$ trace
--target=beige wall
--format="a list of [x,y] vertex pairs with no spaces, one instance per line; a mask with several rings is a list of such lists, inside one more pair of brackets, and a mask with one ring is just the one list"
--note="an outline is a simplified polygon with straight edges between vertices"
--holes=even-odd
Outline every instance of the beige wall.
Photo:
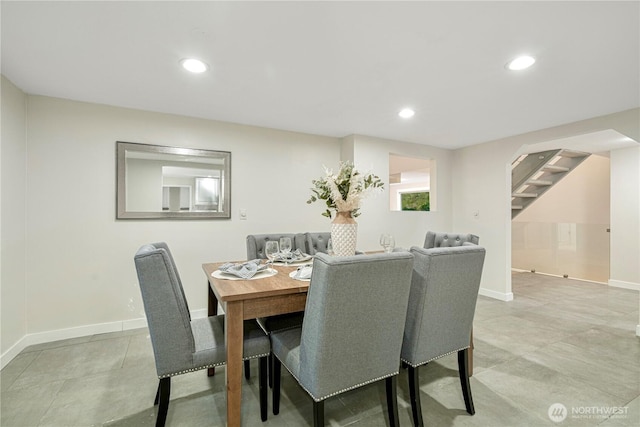
[[26,140],[26,96],[6,78],[1,76],[1,132],[0,159],[1,163],[0,174],[1,191],[0,202],[0,239],[1,243],[0,256],[1,348],[2,355],[27,333],[25,258],[26,250],[25,236],[26,226],[25,220]]
[[610,265],[611,270],[610,283],[619,286],[635,285],[636,290],[640,288],[640,156],[640,147],[612,151],[611,156],[611,242],[612,253]]
[[[166,240],[175,254],[191,310],[205,309],[206,305],[206,283],[200,264],[208,261],[246,258],[245,235],[253,233],[328,229],[328,223],[306,203],[311,180],[322,171],[321,164],[338,163],[341,142],[337,139],[89,104],[37,96],[29,96],[28,142],[29,162],[27,206],[27,279],[28,333],[33,334],[92,325],[103,325],[107,330],[119,322],[143,318],[144,314],[132,260],[133,253],[144,243]],[[115,220],[115,144],[116,140],[176,146],[225,150],[232,152],[232,219],[191,221]],[[237,214],[240,208],[247,209],[248,219],[242,222]]]
[[358,218],[359,238],[365,249],[381,249],[379,242],[380,233],[389,233],[394,235],[397,247],[408,248],[415,245],[422,247],[427,230],[449,230],[451,226],[451,208],[452,192],[451,187],[452,151],[423,145],[407,143],[359,135],[355,135],[349,138],[352,143],[353,152],[345,155],[353,158],[356,165],[363,170],[372,172],[379,176],[388,184],[389,170],[389,153],[410,157],[434,159],[440,173],[432,177],[432,191],[439,202],[437,211],[427,212],[413,212],[389,211],[389,186],[386,184],[384,191],[376,197],[366,199],[364,203],[364,214]]
[[508,301],[514,298],[511,292],[510,196],[510,167],[513,149],[506,141],[495,141],[458,150],[454,152],[453,195],[453,230],[462,233],[472,233],[479,236],[481,245],[487,249],[480,288],[480,294]]
[[[200,264],[217,260],[246,258],[245,236],[254,233],[314,231],[330,231],[330,221],[321,215],[322,205],[305,203],[310,195],[311,180],[324,174],[323,166],[338,167],[339,159],[357,154],[356,163],[385,177],[388,172],[388,144],[397,152],[409,154],[422,153],[441,159],[443,165],[450,165],[450,152],[420,145],[355,137],[340,139],[77,102],[40,96],[27,96],[28,114],[26,118],[28,139],[27,164],[16,163],[15,176],[26,176],[27,195],[19,215],[27,226],[23,238],[26,243],[21,269],[16,270],[24,278],[14,289],[22,294],[21,299],[13,295],[2,302],[19,308],[13,318],[22,320],[23,326],[3,335],[3,364],[13,348],[40,342],[142,326],[144,316],[132,258],[138,247],[144,243],[165,240],[171,247],[178,264],[191,310],[203,315],[206,305],[206,283]],[[115,144],[118,140],[162,145],[224,150],[232,152],[231,220],[168,221],[115,219]],[[379,223],[398,220],[385,204],[388,194],[365,200],[360,224],[358,249],[364,250],[378,249]],[[451,212],[444,209],[435,216],[415,216],[400,218],[392,230],[403,245],[421,244],[428,227],[442,228],[450,224]],[[444,193],[451,193],[447,168],[443,173]],[[239,220],[240,208],[247,210],[248,220]],[[362,151],[353,153],[356,139]]]

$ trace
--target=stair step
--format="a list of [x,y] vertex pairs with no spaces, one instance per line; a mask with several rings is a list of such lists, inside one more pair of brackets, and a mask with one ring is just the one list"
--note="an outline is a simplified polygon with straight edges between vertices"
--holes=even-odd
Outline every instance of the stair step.
[[512,191],[511,195],[512,211],[512,218],[516,217],[541,195],[554,185],[592,154],[569,149],[558,149],[549,150],[521,155],[512,165]]
[[591,154],[589,153],[583,152],[570,150],[566,149],[562,149],[558,154],[559,156],[566,157],[587,157]]
[[553,182],[552,181],[544,180],[538,180],[533,179],[531,180],[526,181],[527,186],[528,185],[545,186],[549,186],[553,185]]
[[553,172],[551,173],[569,172],[570,170],[570,168],[566,167],[551,165],[546,165],[542,168],[546,171]]

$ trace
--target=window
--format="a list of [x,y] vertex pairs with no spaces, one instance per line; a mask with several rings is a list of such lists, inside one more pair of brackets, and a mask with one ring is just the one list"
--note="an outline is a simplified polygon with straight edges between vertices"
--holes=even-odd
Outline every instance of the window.
[[430,211],[430,199],[428,190],[421,192],[399,192],[401,211]]
[[434,211],[434,194],[431,187],[431,183],[435,178],[435,161],[432,159],[425,159],[389,154],[389,170],[390,210],[395,211]]

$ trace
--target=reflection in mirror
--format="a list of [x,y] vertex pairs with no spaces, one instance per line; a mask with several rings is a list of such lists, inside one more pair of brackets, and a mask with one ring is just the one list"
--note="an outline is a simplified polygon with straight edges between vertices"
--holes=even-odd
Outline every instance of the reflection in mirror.
[[117,219],[150,218],[179,218],[183,219],[220,218],[230,218],[230,152],[209,150],[168,147],[124,142],[117,142]]
[[195,179],[196,189],[196,199],[195,203],[196,209],[213,210],[217,209],[218,204],[219,186],[220,181],[218,177],[202,177]]
[[389,176],[390,198],[389,202],[390,210],[395,211],[429,211],[434,210],[435,195],[432,190],[432,183],[435,177],[435,160],[431,159],[424,159],[393,154],[389,154]]

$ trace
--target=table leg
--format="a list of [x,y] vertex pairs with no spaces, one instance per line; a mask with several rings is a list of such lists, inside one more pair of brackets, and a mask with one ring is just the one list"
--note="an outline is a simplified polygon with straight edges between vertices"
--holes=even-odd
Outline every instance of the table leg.
[[218,301],[211,287],[208,284],[208,315],[211,316],[217,315],[218,307]]
[[227,404],[227,426],[239,427],[241,424],[241,417],[242,377],[243,363],[242,359],[243,353],[243,301],[226,302],[225,336],[227,356],[226,372]]
[[[213,316],[217,315],[218,307],[218,301],[209,283],[207,281],[208,295],[208,316]],[[206,371],[208,376],[215,376],[215,368],[210,368]]]

